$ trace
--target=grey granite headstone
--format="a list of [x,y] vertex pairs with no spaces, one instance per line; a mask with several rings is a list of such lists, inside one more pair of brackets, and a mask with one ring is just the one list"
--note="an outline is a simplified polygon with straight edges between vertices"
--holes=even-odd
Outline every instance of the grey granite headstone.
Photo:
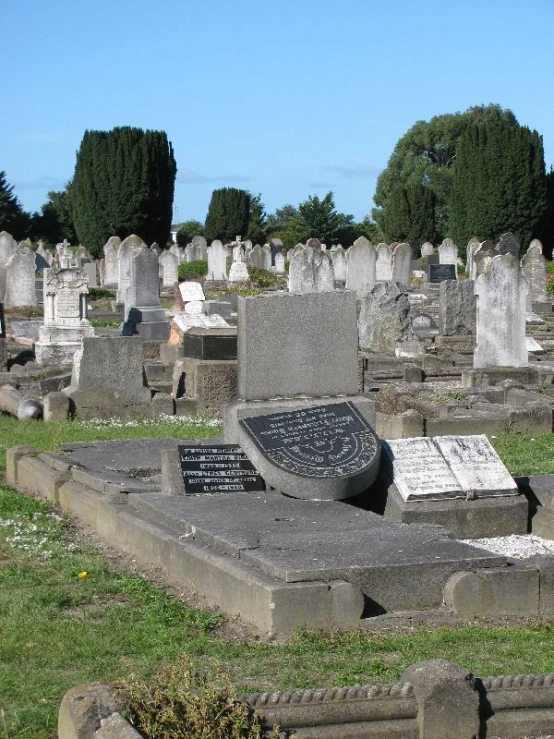
[[458,248],[451,239],[447,238],[439,245],[439,264],[443,265],[454,265],[456,270],[456,277],[457,275],[457,266]]
[[238,397],[243,400],[256,400],[278,398],[290,398],[300,395],[319,397],[326,395],[356,395],[358,388],[358,372],[355,293],[350,292],[330,292],[324,293],[263,295],[238,298]]
[[421,250],[421,256],[422,258],[426,257],[431,256],[434,254],[434,249],[433,244],[429,243],[431,242],[427,242],[422,245]]
[[117,302],[127,305],[129,301],[128,293],[131,285],[131,263],[133,254],[139,250],[147,247],[141,238],[135,235],[131,235],[122,242],[118,251],[118,281]]
[[474,280],[486,271],[486,269],[492,260],[497,254],[494,243],[488,241],[483,241],[474,252],[473,261],[471,266],[470,279]]
[[337,247],[331,249],[331,258],[333,266],[334,276],[336,282],[344,285],[347,278],[347,260],[346,253],[342,246],[338,245]]

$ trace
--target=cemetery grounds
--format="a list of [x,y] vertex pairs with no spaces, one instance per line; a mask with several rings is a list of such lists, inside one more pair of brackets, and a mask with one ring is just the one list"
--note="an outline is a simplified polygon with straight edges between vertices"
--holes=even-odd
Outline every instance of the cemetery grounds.
[[[159,572],[139,567],[130,557],[114,552],[60,512],[1,483],[0,494],[0,739],[51,739],[57,735],[57,715],[61,698],[69,688],[86,682],[119,680],[134,672],[146,681],[153,679],[163,664],[176,664],[185,653],[197,668],[208,671],[216,682],[228,678],[239,692],[270,691],[395,682],[409,665],[424,660],[441,657],[465,666],[478,676],[554,672],[554,621],[550,619],[477,620],[467,625],[405,626],[327,634],[301,631],[286,643],[264,641],[244,624],[205,608],[194,594],[174,589]],[[51,452],[66,442],[173,436],[188,439],[219,435],[219,423],[204,419],[165,418],[141,423],[102,422],[22,423],[6,415],[0,415],[0,475],[5,474],[5,449],[26,443]],[[512,432],[490,439],[512,475],[554,474],[554,434],[528,438]]]

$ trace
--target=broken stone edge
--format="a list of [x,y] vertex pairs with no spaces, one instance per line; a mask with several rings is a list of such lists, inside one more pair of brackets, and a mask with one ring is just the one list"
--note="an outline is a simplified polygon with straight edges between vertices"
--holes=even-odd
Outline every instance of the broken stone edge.
[[[288,736],[297,732],[304,739],[315,739],[323,735],[347,739],[361,739],[370,735],[375,739],[469,739],[473,736],[502,736],[506,739],[515,739],[524,735],[538,736],[549,733],[554,722],[554,674],[503,676],[481,679],[475,678],[466,670],[444,660],[431,660],[408,668],[398,683],[379,686],[300,690],[239,695],[257,712],[265,726],[277,725]],[[141,735],[120,715],[124,708],[114,684],[92,683],[70,689],[62,699],[59,712],[58,739],[138,739]],[[457,717],[455,734],[445,733],[445,726],[439,722],[442,710]],[[473,701],[460,703],[461,694],[473,695]]]

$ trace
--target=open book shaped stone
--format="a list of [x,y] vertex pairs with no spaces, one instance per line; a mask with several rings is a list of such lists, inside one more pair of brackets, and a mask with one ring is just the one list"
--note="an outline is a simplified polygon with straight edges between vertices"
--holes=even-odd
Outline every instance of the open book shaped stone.
[[432,438],[422,437],[382,441],[382,468],[386,476],[390,478],[404,501],[465,498],[469,499],[517,495],[518,491],[516,484],[485,435],[466,436],[440,436]]

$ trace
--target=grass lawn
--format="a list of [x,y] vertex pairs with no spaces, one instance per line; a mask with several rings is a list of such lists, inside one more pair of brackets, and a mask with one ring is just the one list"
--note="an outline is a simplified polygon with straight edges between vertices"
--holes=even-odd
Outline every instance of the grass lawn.
[[[127,674],[124,662],[146,679],[156,673],[163,663],[176,663],[180,654],[187,652],[198,666],[226,671],[240,691],[273,690],[393,682],[409,664],[441,656],[464,665],[480,676],[554,671],[554,623],[526,622],[518,628],[477,623],[461,628],[435,628],[409,633],[385,633],[353,632],[338,634],[299,633],[288,643],[264,643],[219,615],[190,606],[159,585],[160,578],[137,570],[130,560],[103,549],[45,504],[20,494],[4,484],[0,489],[0,739],[53,739],[57,734],[57,711],[65,690],[82,682],[115,680]],[[42,449],[56,449],[62,442],[162,436],[189,438],[218,434],[220,428],[199,423],[174,425],[170,420],[134,426],[110,427],[76,423],[59,424],[23,423],[0,415],[0,436],[2,448],[31,443]],[[552,472],[554,436],[532,438],[509,435],[491,440],[513,475]]]

